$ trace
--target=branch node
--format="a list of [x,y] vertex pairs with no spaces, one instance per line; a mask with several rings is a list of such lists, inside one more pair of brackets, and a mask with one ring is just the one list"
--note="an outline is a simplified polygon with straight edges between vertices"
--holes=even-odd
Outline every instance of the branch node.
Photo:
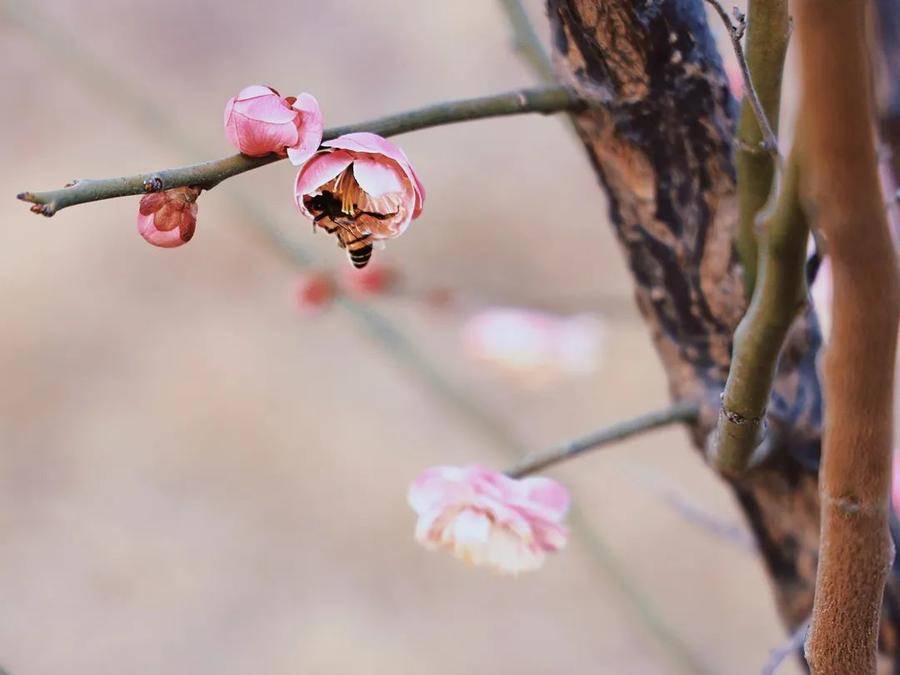
[[163,179],[158,175],[154,175],[143,181],[143,186],[144,192],[149,193],[160,192],[163,188]]

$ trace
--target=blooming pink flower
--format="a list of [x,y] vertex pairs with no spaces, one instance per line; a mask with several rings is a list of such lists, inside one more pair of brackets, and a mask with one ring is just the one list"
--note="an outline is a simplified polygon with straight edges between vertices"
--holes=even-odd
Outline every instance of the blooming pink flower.
[[546,553],[563,549],[569,534],[561,522],[569,506],[569,494],[565,487],[550,479],[538,477],[515,479],[478,465],[464,467],[441,466],[428,469],[418,476],[409,489],[408,502],[418,515],[415,538],[429,549],[447,549],[468,563],[488,566],[499,572],[514,573],[536,569],[542,566]]
[[198,208],[196,202],[201,189],[190,187],[181,187],[144,195],[140,202],[137,224],[138,231],[146,241],[156,246],[166,248],[177,247],[189,241],[194,235]]
[[303,275],[298,279],[295,296],[298,308],[305,313],[316,313],[329,306],[336,296],[336,288],[333,276],[324,270]]
[[355,267],[364,267],[370,259],[374,243],[399,236],[422,211],[424,200],[424,190],[405,153],[390,141],[371,133],[361,132],[345,135],[323,144],[326,148],[315,155],[298,171],[295,188],[295,200],[302,213],[327,232],[336,235],[340,247],[346,249]]
[[317,150],[323,136],[323,118],[317,101],[311,94],[303,93],[296,97],[281,97],[277,91],[267,86],[253,85],[245,88],[235,97],[229,100],[225,107],[224,124],[227,137],[241,153],[251,156],[262,156],[273,153],[288,157],[294,165],[301,165]]

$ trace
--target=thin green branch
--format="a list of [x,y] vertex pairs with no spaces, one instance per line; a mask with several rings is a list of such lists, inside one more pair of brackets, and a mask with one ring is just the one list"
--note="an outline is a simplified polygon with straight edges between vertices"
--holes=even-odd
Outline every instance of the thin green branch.
[[756,89],[741,43],[746,26],[746,17],[735,10],[737,24],[733,22],[718,0],[706,0],[716,11],[725,25],[742,73],[745,91],[745,96],[754,114],[763,138],[762,143],[758,146],[761,150],[770,154],[777,163],[779,161],[778,146],[777,138],[770,124]]
[[[736,247],[742,264],[747,296],[751,297],[756,281],[758,254],[756,219],[770,195],[776,165],[771,156],[758,150],[765,140],[764,133],[757,120],[752,97],[746,95],[742,101],[737,135],[738,145],[736,157],[739,223]],[[748,20],[746,44],[746,59],[759,101],[773,132],[777,136],[783,71],[790,31],[790,23],[787,0],[750,0],[748,7]]]
[[530,67],[541,82],[552,83],[556,81],[556,74],[549,56],[542,45],[532,24],[520,0],[498,0],[508,19],[512,33],[512,43],[515,50]]
[[[117,178],[76,180],[65,188],[43,192],[24,192],[18,195],[18,199],[34,204],[31,211],[50,217],[63,208],[83,203],[164,190],[184,186],[193,186],[209,190],[225,179],[285,159],[274,154],[256,158],[240,154],[181,167]],[[562,86],[549,86],[520,90],[488,96],[440,103],[364,122],[326,129],[324,141],[352,132],[369,131],[384,136],[390,136],[441,125],[486,118],[531,113],[547,114],[576,110],[585,104],[570,89]]]
[[764,420],[780,352],[793,319],[805,304],[807,292],[804,273],[804,268],[809,229],[799,198],[799,178],[798,153],[796,146],[790,158],[777,195],[763,225],[759,266],[759,280],[746,314],[736,330],[732,361],[715,429],[710,436],[708,451],[710,460],[719,471],[728,476],[738,476],[746,469],[754,452],[764,437]]
[[578,456],[587,451],[648,431],[677,423],[690,423],[697,419],[699,412],[699,406],[691,403],[677,403],[661,410],[650,412],[629,420],[618,423],[561,446],[552,448],[533,454],[506,471],[507,475],[517,478],[539,471],[561,462]]

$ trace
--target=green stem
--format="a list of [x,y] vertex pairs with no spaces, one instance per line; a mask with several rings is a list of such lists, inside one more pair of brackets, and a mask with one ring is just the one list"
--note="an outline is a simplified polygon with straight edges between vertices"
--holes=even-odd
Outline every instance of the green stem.
[[[569,88],[561,86],[546,86],[475,98],[440,103],[364,122],[327,129],[322,140],[329,140],[348,133],[364,131],[390,136],[441,125],[486,118],[531,113],[548,114],[579,109],[585,104]],[[285,159],[273,154],[262,157],[253,157],[237,154],[221,159],[153,172],[115,178],[80,180],[65,188],[38,193],[24,192],[18,195],[19,199],[34,204],[32,211],[50,217],[63,208],[83,203],[186,186],[193,186],[208,190],[227,178]]]
[[763,225],[759,266],[759,280],[746,314],[736,329],[732,361],[715,430],[711,433],[708,450],[710,459],[719,471],[727,476],[737,476],[746,469],[764,434],[764,418],[771,391],[780,352],[793,320],[806,301],[804,266],[809,229],[799,198],[799,155],[796,146],[789,159],[775,203]]
[[[743,96],[737,135],[738,147],[736,159],[738,195],[739,223],[736,247],[742,263],[747,296],[752,296],[757,274],[758,250],[756,218],[769,196],[775,171],[774,157],[760,149],[765,137],[750,97]],[[749,4],[746,49],[746,59],[758,99],[774,134],[778,132],[782,75],[790,30],[787,0],[751,0]]]

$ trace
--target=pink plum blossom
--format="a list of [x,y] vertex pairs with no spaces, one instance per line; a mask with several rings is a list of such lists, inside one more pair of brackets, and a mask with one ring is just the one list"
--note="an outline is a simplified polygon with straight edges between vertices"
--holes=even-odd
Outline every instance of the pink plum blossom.
[[543,312],[512,307],[491,307],[475,314],[465,322],[462,333],[464,351],[472,359],[486,363],[503,372],[521,377],[527,381],[541,383],[561,375],[583,375],[594,371],[599,366],[603,335],[601,322],[595,317],[585,315],[561,316]]
[[337,237],[339,246],[346,249],[355,267],[362,268],[368,263],[375,243],[400,236],[414,219],[421,214],[424,201],[424,189],[406,155],[398,146],[373,133],[361,132],[344,135],[323,144],[324,149],[315,154],[298,172],[295,185],[295,201],[302,214],[313,220],[314,224]]
[[188,242],[194,235],[198,208],[196,201],[200,193],[200,188],[180,187],[164,191],[148,194],[141,198],[137,220],[137,229],[145,240],[155,246],[166,248],[176,247]]
[[267,86],[251,85],[242,90],[226,104],[224,116],[225,132],[231,143],[241,152],[249,156],[262,156],[273,153],[283,156],[287,155],[294,165],[301,165],[318,149],[323,133],[323,117],[317,101],[311,94],[303,93],[296,97],[281,97],[277,91]]
[[478,465],[463,467],[443,466],[428,468],[415,479],[408,492],[408,502],[418,515],[415,536],[418,542],[431,550],[444,549],[471,564],[488,566],[498,572],[515,574],[536,569],[543,564],[546,553],[561,550],[565,545],[569,533],[561,523],[569,505],[569,494],[566,488],[551,479],[540,477],[515,479]]

